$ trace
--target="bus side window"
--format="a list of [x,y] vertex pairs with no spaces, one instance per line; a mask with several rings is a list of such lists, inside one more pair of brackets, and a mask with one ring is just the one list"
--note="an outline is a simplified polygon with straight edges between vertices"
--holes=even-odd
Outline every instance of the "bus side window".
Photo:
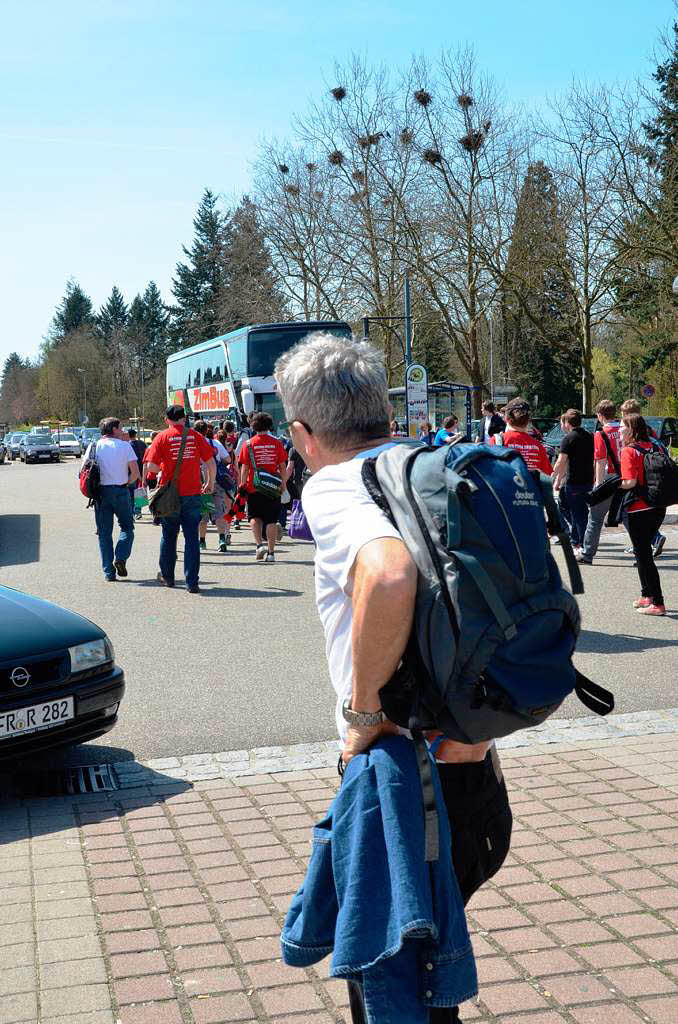
[[195,370],[194,377],[193,386],[198,388],[201,384],[201,371],[199,367]]

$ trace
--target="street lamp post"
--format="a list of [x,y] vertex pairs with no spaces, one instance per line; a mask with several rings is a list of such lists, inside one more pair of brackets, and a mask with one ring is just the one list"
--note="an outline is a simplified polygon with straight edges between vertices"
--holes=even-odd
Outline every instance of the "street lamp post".
[[81,368],[77,368],[77,372],[82,375],[83,379],[84,395],[84,420],[88,420],[87,413],[87,402],[86,379],[86,371]]

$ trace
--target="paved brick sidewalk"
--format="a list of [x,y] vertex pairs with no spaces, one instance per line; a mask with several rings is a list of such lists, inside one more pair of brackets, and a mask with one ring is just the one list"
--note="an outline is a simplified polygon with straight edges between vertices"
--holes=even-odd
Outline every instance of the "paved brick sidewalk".
[[[211,1024],[234,1021],[325,1024],[348,1020],[344,984],[326,979],[327,964],[308,971],[285,968],[279,961],[278,935],[281,918],[303,873],[311,823],[325,810],[337,783],[332,769],[311,770],[187,783],[179,780],[98,795],[16,802],[3,805],[0,827],[0,1024],[33,1021],[49,1024]],[[516,819],[512,852],[501,874],[472,900],[470,915],[481,983],[480,1000],[463,1006],[463,1020],[507,1024],[675,1024],[678,1020],[678,734],[532,747],[502,754]]]

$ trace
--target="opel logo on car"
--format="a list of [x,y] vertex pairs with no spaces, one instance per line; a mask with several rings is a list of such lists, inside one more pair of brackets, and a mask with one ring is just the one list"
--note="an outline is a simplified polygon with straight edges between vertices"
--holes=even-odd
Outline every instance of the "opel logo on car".
[[17,687],[25,687],[29,682],[31,677],[27,669],[22,666],[16,666],[10,674],[10,681]]

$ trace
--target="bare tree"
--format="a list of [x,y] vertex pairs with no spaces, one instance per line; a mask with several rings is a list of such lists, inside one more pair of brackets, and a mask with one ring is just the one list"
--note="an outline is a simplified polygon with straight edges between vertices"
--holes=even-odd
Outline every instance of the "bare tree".
[[596,332],[613,319],[617,299],[615,286],[629,252],[623,234],[625,207],[618,187],[625,158],[631,154],[634,139],[623,131],[618,138],[619,148],[611,145],[606,129],[606,121],[612,116],[609,92],[602,88],[591,88],[575,83],[561,100],[549,102],[549,115],[540,121],[538,130],[556,177],[567,234],[567,263],[564,269],[568,276],[572,300],[576,313],[576,328],[581,353],[583,410],[589,415],[592,409],[593,385],[592,357]]

